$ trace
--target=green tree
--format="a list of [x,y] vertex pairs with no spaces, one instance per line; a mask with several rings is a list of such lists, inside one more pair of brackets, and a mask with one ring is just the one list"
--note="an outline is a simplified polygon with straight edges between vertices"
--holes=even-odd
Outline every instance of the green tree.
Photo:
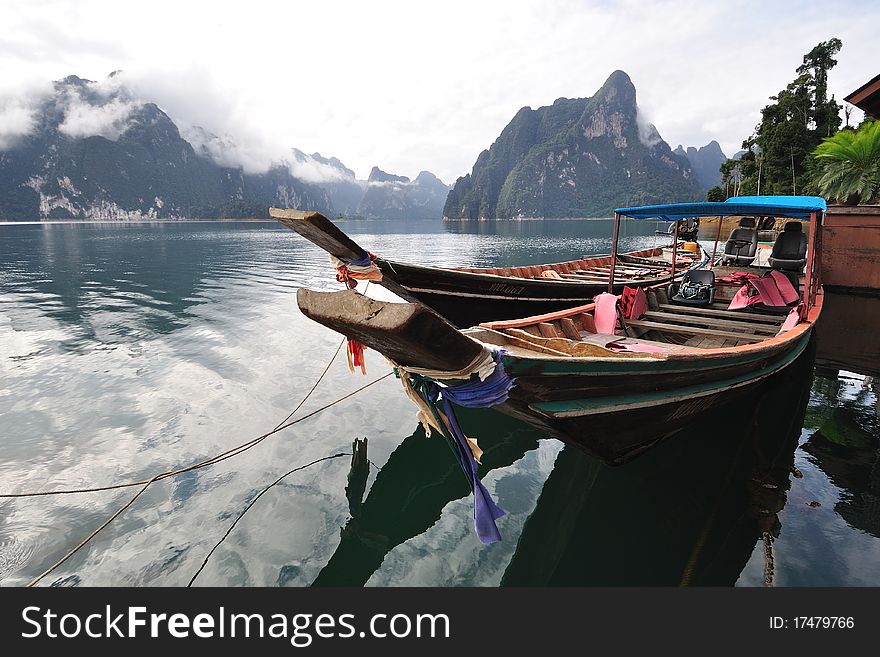
[[710,202],[722,202],[726,200],[726,196],[723,189],[718,186],[714,186],[707,191],[707,195],[706,200]]
[[825,138],[831,136],[839,129],[841,123],[839,113],[841,108],[832,97],[829,101],[827,97],[827,79],[828,71],[836,65],[837,61],[834,57],[842,47],[841,39],[833,38],[828,41],[820,43],[804,56],[803,64],[797,69],[797,73],[802,76],[806,76],[806,86],[813,99],[813,111],[811,119],[815,127],[815,133]]
[[847,204],[870,203],[880,200],[880,121],[865,121],[857,130],[845,129],[826,139],[816,148],[813,154],[817,161],[815,186],[823,196]]
[[[740,193],[785,194],[803,193],[812,176],[814,166],[812,153],[824,138],[835,134],[840,126],[840,105],[832,98],[827,97],[827,73],[837,63],[834,57],[841,49],[842,43],[838,38],[833,38],[820,43],[804,56],[803,63],[796,69],[797,77],[775,96],[769,97],[775,102],[763,108],[761,122],[750,137],[742,143],[747,152],[736,165],[731,165],[726,175],[738,172],[742,179],[733,182]],[[728,180],[726,176],[723,183],[728,187]]]

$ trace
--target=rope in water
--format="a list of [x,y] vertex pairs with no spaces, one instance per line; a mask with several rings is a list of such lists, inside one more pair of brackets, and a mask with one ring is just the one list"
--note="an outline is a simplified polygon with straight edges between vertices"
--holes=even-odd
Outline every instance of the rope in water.
[[327,367],[306,396],[302,399],[294,410],[271,431],[207,459],[176,470],[168,471],[157,474],[153,478],[95,487],[46,491],[34,491],[19,493],[0,493],[0,498],[20,498],[97,492],[143,485],[212,465],[237,455],[255,446],[267,438],[301,421],[313,416],[342,401],[358,393],[392,374],[391,372],[316,410],[292,422],[287,422],[306,401],[326,374],[329,368],[345,341],[343,339]]
[[210,558],[214,552],[230,534],[236,525],[261,496],[288,476],[298,471],[300,471],[324,461],[339,458],[343,456],[351,456],[352,452],[342,452],[323,457],[304,465],[295,468],[282,475],[272,483],[267,486],[246,506],[217,543],[211,549],[205,557],[201,565],[192,577],[186,587],[191,587],[198,576],[207,564]]
[[271,431],[209,459],[177,470],[160,473],[147,480],[83,489],[11,494],[0,495],[7,498],[44,496],[48,495],[81,493],[115,489],[143,485],[139,491],[94,531],[63,557],[30,582],[27,586],[32,587],[64,563],[102,531],[138,499],[151,484],[162,479],[217,463],[237,455],[255,446],[270,436],[313,416],[335,405],[390,376],[392,371],[372,381],[320,408],[294,420],[289,420],[312,394],[326,374],[345,342],[344,338],[322,373],[309,391],[292,412]]

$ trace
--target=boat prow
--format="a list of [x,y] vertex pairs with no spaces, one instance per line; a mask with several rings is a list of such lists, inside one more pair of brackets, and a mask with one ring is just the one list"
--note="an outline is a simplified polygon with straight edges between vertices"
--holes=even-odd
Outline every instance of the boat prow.
[[368,257],[368,253],[321,213],[313,211],[303,211],[287,209],[270,208],[270,216],[340,260],[345,261],[356,261]]
[[381,353],[399,365],[444,371],[458,371],[475,359],[483,349],[480,343],[465,335],[442,317],[420,304],[386,302],[369,298],[351,290],[332,292],[319,292],[302,288],[297,291],[297,303],[305,316],[369,347]]

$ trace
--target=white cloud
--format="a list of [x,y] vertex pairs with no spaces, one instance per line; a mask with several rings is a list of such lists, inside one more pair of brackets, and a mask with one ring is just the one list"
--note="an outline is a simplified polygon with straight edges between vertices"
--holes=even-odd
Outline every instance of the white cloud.
[[639,108],[636,116],[639,139],[646,147],[653,147],[662,141],[662,137],[658,133],[656,128],[647,118],[643,110]]
[[59,127],[59,131],[72,138],[81,138],[93,136],[101,136],[114,141],[125,131],[129,124],[129,119],[133,111],[142,104],[135,100],[126,100],[122,98],[114,98],[102,104],[93,104],[83,99],[78,91],[70,90],[66,93],[64,118]]
[[304,158],[296,159],[286,161],[292,175],[307,182],[316,183],[341,181],[349,178],[340,170],[332,166],[316,160],[309,155],[305,155]]
[[414,184],[414,181],[405,182],[401,181],[369,181],[367,186],[374,187],[384,187],[399,188]]
[[250,143],[239,143],[233,136],[226,134],[219,136],[200,126],[191,125],[184,119],[171,115],[181,132],[181,136],[193,146],[196,152],[209,158],[220,166],[237,168],[241,167],[245,173],[265,173],[272,165],[280,162],[279,158],[274,158],[269,149]]
[[[615,68],[632,76],[642,105],[667,143],[699,146],[717,139],[726,152],[733,152],[756,124],[755,114],[793,78],[804,54],[820,41],[839,36],[845,45],[829,78],[830,91],[840,99],[876,74],[876,26],[880,13],[877,3],[843,0],[831,12],[824,4],[795,0],[778,3],[749,0],[709,3],[696,0],[540,1],[449,1],[442,3],[364,2],[281,3],[253,0],[244,12],[238,3],[216,0],[207,14],[199,4],[157,0],[135,18],[108,0],[82,0],[76,3],[0,3],[4,40],[0,47],[0,70],[11,81],[59,79],[71,73],[102,80],[110,70],[123,69],[138,95],[147,95],[174,118],[235,139],[242,162],[253,168],[284,157],[289,146],[337,156],[364,179],[372,166],[412,177],[424,168],[449,181],[469,171],[480,151],[488,147],[520,107],[548,105],[556,98],[591,96]],[[756,25],[770,25],[786,38],[771,38]]]
[[52,90],[49,81],[42,81],[23,83],[11,83],[6,80],[0,82],[0,150],[12,148],[19,143],[20,139],[32,133],[36,126],[38,104]]
[[17,143],[20,138],[31,133],[34,127],[35,119],[35,108],[14,99],[0,99],[0,149],[9,149]]

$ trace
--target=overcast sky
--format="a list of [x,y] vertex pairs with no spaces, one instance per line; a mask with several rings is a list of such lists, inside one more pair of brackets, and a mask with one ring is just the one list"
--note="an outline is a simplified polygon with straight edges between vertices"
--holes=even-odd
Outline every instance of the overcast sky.
[[337,157],[364,179],[373,165],[412,178],[425,168],[449,182],[470,171],[479,152],[488,147],[520,107],[548,105],[558,97],[590,97],[614,69],[623,69],[634,79],[640,108],[670,145],[702,145],[715,138],[730,156],[759,121],[761,107],[793,78],[804,54],[819,42],[838,36],[844,45],[829,79],[830,92],[840,99],[880,72],[880,3],[876,0],[811,1],[739,0],[711,1],[601,0],[388,2],[196,1],[0,0],[0,96],[13,97],[70,74],[98,81],[120,68],[141,95],[155,102],[177,120],[229,136],[253,151],[277,152],[290,147]]

